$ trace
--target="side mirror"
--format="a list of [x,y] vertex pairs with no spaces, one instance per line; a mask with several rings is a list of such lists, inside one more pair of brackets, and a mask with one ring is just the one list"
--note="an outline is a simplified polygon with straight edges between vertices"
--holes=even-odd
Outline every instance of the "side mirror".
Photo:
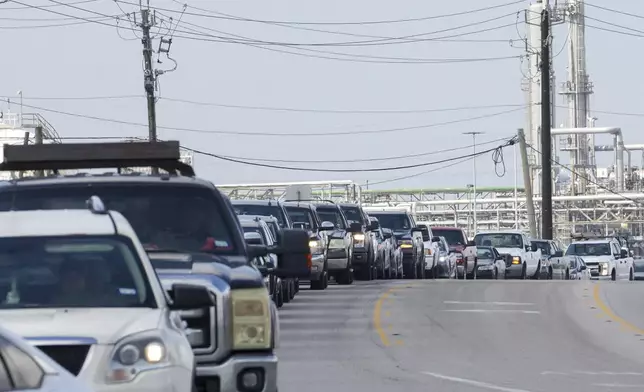
[[169,306],[171,310],[187,310],[214,306],[213,298],[207,288],[203,286],[177,283],[172,285],[172,293],[173,301]]
[[553,257],[558,257],[556,258],[563,257],[563,251],[559,250],[558,250],[554,252]]
[[389,231],[383,231],[383,236],[385,239],[389,239],[393,237],[393,233]]
[[335,225],[331,222],[327,221],[325,221],[321,223],[320,228],[321,231],[326,231],[335,230]]
[[468,241],[467,243],[467,247],[476,247],[476,245],[475,241]]
[[411,229],[411,233],[413,234],[414,233],[421,233],[422,235],[422,228],[418,227],[415,227]]
[[583,271],[587,269],[587,266],[585,265],[581,265],[579,269],[581,270],[579,271]]
[[349,227],[348,231],[352,233],[359,233],[363,231],[363,227],[361,223],[359,222],[351,222],[349,226]]
[[312,262],[309,243],[310,239],[309,234],[305,231],[294,229],[284,229],[280,239],[279,246],[275,247],[274,251],[278,256],[278,267],[274,270],[276,275],[282,278],[308,278],[310,275],[311,264]]
[[628,251],[625,249],[621,249],[620,252],[620,258],[627,258],[628,256]]
[[529,251],[536,252],[539,250],[538,246],[536,245],[532,245],[531,244],[530,249]]
[[248,255],[250,260],[254,259],[258,257],[262,257],[267,255],[270,253],[268,247],[264,245],[252,244],[247,244]]
[[434,236],[433,238],[432,236],[431,242],[437,243],[440,242],[440,238],[436,236]]
[[378,230],[380,227],[379,222],[377,221],[372,221],[369,226],[369,230]]
[[266,277],[267,276],[275,270],[275,267],[273,263],[271,262],[266,262],[264,265],[260,266],[258,266],[259,271],[261,272],[262,276]]

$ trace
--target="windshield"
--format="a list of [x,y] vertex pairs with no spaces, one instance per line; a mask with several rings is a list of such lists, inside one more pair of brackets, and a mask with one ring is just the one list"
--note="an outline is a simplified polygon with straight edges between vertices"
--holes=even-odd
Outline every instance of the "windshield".
[[326,221],[330,222],[334,224],[336,228],[342,229],[346,229],[344,221],[340,212],[335,208],[319,208],[318,206],[317,212],[319,217],[322,222]]
[[531,245],[536,247],[541,250],[542,255],[550,255],[550,245],[548,242],[542,241],[533,241],[532,240]]
[[432,228],[433,236],[439,236],[444,237],[448,244],[449,245],[466,245],[466,240],[461,230],[453,229],[448,229]]
[[474,239],[476,246],[490,246],[498,248],[523,248],[523,242],[522,235],[518,234],[506,233],[496,233],[492,234],[477,234]]
[[128,238],[119,236],[85,236],[0,238],[0,309],[31,308],[62,308],[113,307],[147,307],[156,308],[156,303],[149,285],[148,279],[132,243]]
[[495,259],[493,250],[490,248],[479,247],[478,249],[477,247],[477,258],[482,259],[488,259],[493,260]]
[[568,248],[565,255],[590,256],[611,256],[611,251],[609,243],[572,243]]
[[298,226],[305,229],[311,229],[315,230],[316,228],[315,220],[310,209],[303,207],[288,207],[287,205],[286,210],[289,217],[293,223],[294,227]]
[[270,222],[266,222],[266,223],[270,230],[273,237],[273,238],[277,240],[279,232],[279,228],[280,230],[278,223],[272,221]]
[[385,214],[371,213],[370,216],[377,218],[381,227],[390,229],[394,231],[407,231],[411,229],[411,223],[407,215],[403,213],[399,214]]
[[282,209],[277,205],[267,205],[245,204],[233,202],[233,207],[237,215],[251,215],[268,216],[272,216],[276,218],[281,228],[286,228],[286,218],[284,217]]
[[256,233],[260,235],[264,244],[268,243],[266,236],[263,230],[262,231],[259,227],[251,226],[242,226],[244,233]]
[[363,218],[360,212],[360,209],[356,207],[345,207],[341,207],[341,208],[347,220],[357,222],[363,224]]
[[14,192],[0,192],[0,211],[19,210],[86,209],[86,200],[93,195],[99,196],[109,209],[121,212],[128,220],[146,248],[171,249],[180,249],[192,252],[206,251],[221,254],[234,254],[238,251],[234,243],[231,229],[223,220],[220,203],[210,188],[191,186],[173,186],[118,184],[111,183],[74,186],[44,187],[19,189]]

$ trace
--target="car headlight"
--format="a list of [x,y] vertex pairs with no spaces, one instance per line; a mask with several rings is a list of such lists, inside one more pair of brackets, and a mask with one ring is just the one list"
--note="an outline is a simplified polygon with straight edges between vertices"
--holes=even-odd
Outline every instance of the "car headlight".
[[358,233],[353,235],[353,243],[354,247],[361,248],[363,248],[365,245],[365,235],[361,233]]
[[345,245],[344,239],[340,239],[336,238],[337,239],[331,239],[329,242],[329,248],[338,249],[342,249],[346,246]]
[[310,240],[309,243],[311,254],[319,254],[323,253],[321,248],[321,244],[320,241],[316,240]]
[[609,271],[609,264],[604,262],[605,263],[600,263],[599,266],[601,273],[602,276],[604,276],[608,275]]
[[398,243],[399,247],[404,249],[408,249],[413,247],[413,242],[410,240],[399,240]]
[[521,258],[517,256],[513,256],[512,259],[512,263],[513,265],[517,265],[521,264]]
[[269,296],[264,288],[258,289],[240,289],[231,291],[233,318],[233,350],[248,350],[267,349],[271,348],[271,321]]
[[135,379],[137,375],[145,371],[156,369],[167,366],[171,364],[164,342],[157,334],[142,333],[126,337],[116,344],[109,365],[107,376],[108,383],[118,383],[129,382]]
[[439,261],[443,262],[447,260],[447,257],[445,256],[440,256],[439,259]]

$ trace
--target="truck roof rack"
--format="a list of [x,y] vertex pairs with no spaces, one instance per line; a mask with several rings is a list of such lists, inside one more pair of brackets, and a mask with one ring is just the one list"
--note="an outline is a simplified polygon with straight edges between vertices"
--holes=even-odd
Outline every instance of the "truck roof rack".
[[164,170],[169,173],[191,177],[195,176],[194,169],[189,165],[180,161],[180,145],[178,141],[153,142],[80,143],[56,144],[18,145],[3,145],[3,160],[0,164],[0,171],[15,171],[48,170],[57,174],[59,170],[72,169],[88,169],[111,168],[121,169],[135,167],[153,167]]

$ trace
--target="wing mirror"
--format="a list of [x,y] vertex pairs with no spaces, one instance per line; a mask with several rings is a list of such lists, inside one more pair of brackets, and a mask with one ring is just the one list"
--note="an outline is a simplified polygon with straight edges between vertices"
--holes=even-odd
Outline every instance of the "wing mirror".
[[581,265],[579,268],[580,271],[583,271],[587,269],[587,266],[585,265]]
[[379,229],[380,227],[379,222],[376,220],[373,221],[372,220],[369,226],[369,230],[370,230],[374,231]]
[[213,306],[214,302],[213,298],[208,290],[205,286],[176,283],[172,285],[172,302],[169,306],[171,310],[185,310],[209,307]]
[[275,269],[275,265],[272,262],[268,261],[270,262],[266,262],[264,265],[258,266],[258,268],[262,275],[263,276],[265,277],[272,273]]
[[475,241],[468,241],[466,247],[476,247],[476,245]]
[[621,249],[620,252],[620,258],[627,258],[628,256],[628,251],[625,249]]
[[391,230],[387,229],[383,229],[383,236],[385,239],[389,239],[393,237],[393,234]]
[[312,259],[309,242],[310,240],[309,234],[305,231],[296,229],[283,229],[279,242],[277,246],[268,247],[269,253],[274,253],[278,255],[278,266],[274,270],[275,274],[282,278],[306,278],[310,276],[310,271],[312,263]]
[[558,250],[554,252],[553,257],[558,257],[556,258],[563,257],[563,251],[559,250]]
[[320,228],[321,231],[328,231],[335,230],[335,226],[332,222],[326,221],[325,221],[321,223]]
[[433,238],[432,236],[431,242],[437,243],[440,242],[440,237],[434,236]]

